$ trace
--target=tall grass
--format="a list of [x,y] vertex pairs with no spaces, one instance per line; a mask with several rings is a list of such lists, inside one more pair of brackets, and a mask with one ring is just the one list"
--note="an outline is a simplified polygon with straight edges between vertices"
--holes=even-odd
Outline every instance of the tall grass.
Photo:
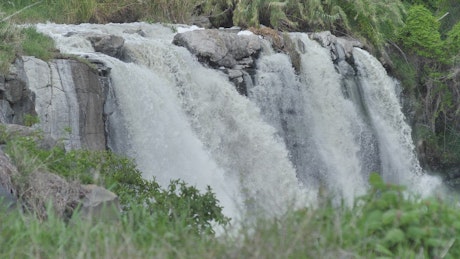
[[[188,0],[184,1],[176,0],[145,0],[141,1],[123,0],[42,0],[40,4],[24,11],[18,14],[13,20],[17,22],[43,22],[48,20],[59,23],[73,23],[96,22],[102,23],[109,22],[117,22],[141,20],[146,20],[154,22],[161,22],[184,23],[189,21],[196,8],[203,4],[203,1],[195,0]],[[0,3],[0,9],[7,13],[11,13],[39,1],[36,0],[11,0]]]
[[0,22],[0,38],[2,39],[0,42],[0,74],[6,74],[9,70],[10,64],[14,61],[16,53],[20,51],[20,47],[22,39],[19,29],[13,26],[7,22]]
[[306,209],[289,212],[283,216],[271,219],[263,218],[242,223],[236,230],[228,228],[218,236],[208,233],[198,233],[191,231],[187,223],[179,219],[172,224],[164,222],[164,218],[154,217],[142,207],[137,207],[109,221],[94,219],[84,219],[76,213],[68,223],[54,216],[50,208],[47,220],[41,221],[33,216],[17,212],[0,212],[0,258],[200,258],[447,258],[460,258],[460,212],[458,207],[435,198],[423,199],[407,198],[401,187],[385,185],[380,179],[373,176],[371,180],[372,188],[367,195],[361,197],[353,208],[337,206],[327,202],[315,209]]

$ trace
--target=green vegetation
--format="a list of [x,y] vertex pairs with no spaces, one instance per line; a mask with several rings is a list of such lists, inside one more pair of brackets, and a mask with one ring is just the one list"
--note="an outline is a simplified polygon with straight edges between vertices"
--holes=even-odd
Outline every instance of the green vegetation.
[[7,74],[9,70],[10,65],[15,59],[17,55],[23,55],[34,56],[43,60],[49,60],[55,55],[54,41],[50,38],[38,32],[32,27],[20,29],[7,22],[0,22],[0,38],[4,39],[0,43],[0,74]]
[[[123,211],[114,222],[84,220],[75,212],[69,222],[55,215],[51,207],[46,207],[47,218],[20,212],[0,212],[0,258],[32,257],[57,258],[89,257],[130,258],[162,257],[175,258],[331,258],[343,257],[362,258],[460,258],[460,212],[457,206],[436,198],[423,199],[412,197],[399,186],[387,185],[375,174],[370,177],[371,188],[365,196],[359,198],[353,207],[336,206],[327,202],[319,207],[292,211],[276,219],[255,219],[243,224],[238,231],[230,229],[218,237],[214,235],[212,226],[231,227],[211,189],[203,193],[179,180],[172,181],[168,187],[162,188],[152,179],[144,180],[132,161],[109,152],[96,152],[80,150],[66,152],[62,147],[43,150],[30,138],[7,138],[5,149],[23,176],[42,170],[53,172],[69,180],[102,185],[119,196]],[[416,137],[426,152],[426,161],[430,166],[443,164],[458,166],[460,162],[460,124],[457,120],[460,109],[458,86],[460,79],[460,5],[457,0],[360,0],[354,1],[332,0],[253,0],[172,1],[164,0],[148,0],[142,1],[120,0],[12,0],[0,2],[0,73],[6,73],[17,55],[32,55],[45,60],[52,58],[54,54],[53,41],[32,29],[14,26],[10,23],[44,22],[48,20],[60,23],[149,21],[158,22],[188,23],[193,15],[207,15],[215,25],[238,25],[244,27],[268,26],[276,29],[306,31],[331,30],[336,34],[357,37],[376,52],[388,52],[392,60],[392,73],[401,79],[407,97],[414,101],[413,108],[418,117],[414,119]],[[14,181],[20,192],[28,188],[22,182],[26,177],[15,177]],[[36,117],[24,117],[26,126],[37,123]]]
[[[178,221],[189,227],[189,231],[200,232],[212,232],[211,223],[226,225],[229,219],[222,214],[222,207],[219,206],[214,194],[210,188],[202,195],[195,187],[186,185],[183,181],[176,180],[171,182],[167,189],[163,189],[153,180],[145,180],[132,161],[109,152],[99,152],[84,150],[75,150],[67,152],[61,147],[55,147],[50,150],[39,148],[32,137],[14,137],[8,141],[5,149],[22,174],[27,175],[39,170],[46,170],[73,181],[78,181],[86,184],[93,183],[104,186],[118,195],[122,206],[125,211],[129,211],[133,209],[142,208],[151,213],[153,217],[160,219],[166,224],[165,219],[169,219],[174,224]],[[17,186],[23,186],[19,177],[16,181]],[[18,190],[23,193],[26,190]]]
[[440,24],[428,9],[420,5],[417,5],[410,8],[406,19],[406,23],[400,34],[401,40],[407,49],[415,51],[418,55],[429,58],[441,58],[442,54],[442,43],[439,28]]
[[18,33],[18,29],[8,23],[0,23],[0,36],[3,40],[0,43],[0,73],[5,74],[8,72],[10,64],[14,61],[17,52],[19,52],[18,45],[20,45],[21,40],[20,33]]
[[[0,257],[5,258],[29,257],[60,258],[88,257],[95,258],[144,258],[148,257],[171,258],[336,258],[342,256],[353,258],[459,258],[460,248],[457,244],[460,239],[460,210],[455,206],[437,198],[420,199],[407,194],[402,186],[386,185],[376,173],[370,176],[371,188],[367,194],[359,198],[352,208],[333,205],[327,202],[317,208],[292,211],[276,219],[257,219],[244,223],[237,229],[222,232],[218,237],[208,231],[198,231],[183,217],[165,216],[155,211],[162,210],[161,205],[151,207],[152,211],[142,206],[136,206],[119,215],[117,219],[109,221],[83,219],[76,212],[68,223],[56,216],[49,210],[47,220],[40,220],[31,215],[21,213],[17,211],[9,212],[0,211]],[[190,208],[175,204],[170,209],[186,213]]]
[[35,56],[35,57],[46,61],[50,59],[54,56],[54,41],[50,38],[42,34],[37,32],[35,28],[31,27],[22,30],[21,32],[24,38],[22,42],[22,54],[30,56]]

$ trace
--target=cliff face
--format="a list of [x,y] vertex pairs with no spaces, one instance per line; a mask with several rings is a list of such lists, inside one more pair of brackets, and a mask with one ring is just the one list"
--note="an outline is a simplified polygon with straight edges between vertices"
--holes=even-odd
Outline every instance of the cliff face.
[[31,124],[31,118],[38,117],[38,126],[47,135],[57,139],[62,139],[67,149],[84,148],[95,150],[103,150],[106,146],[103,111],[108,80],[99,74],[98,70],[82,62],[70,59],[54,59],[47,62],[31,57],[21,57],[12,65],[10,74],[0,82],[0,119],[1,123]]
[[[0,122],[29,125],[31,118],[38,118],[39,122],[36,127],[42,129],[44,133],[56,139],[62,139],[67,149],[81,148],[101,150],[109,146],[115,149],[107,140],[108,135],[117,138],[107,118],[116,111],[117,102],[115,96],[111,96],[109,75],[111,70],[94,60],[92,65],[75,59],[54,59],[47,62],[31,57],[20,57],[12,66],[9,74],[0,78]],[[254,32],[258,34],[228,30],[199,30],[176,34],[171,40],[174,44],[185,47],[207,66],[223,72],[235,85],[240,94],[247,95],[247,87],[254,83],[256,65],[261,53],[267,50],[267,42],[260,39],[267,39],[274,47],[271,51],[288,53],[297,73],[300,66],[298,52],[292,48],[292,43],[276,31]],[[430,130],[436,133],[452,129],[460,130],[459,122],[455,119],[458,113],[458,90],[458,72],[449,79],[448,89],[454,103],[451,107],[449,102],[442,102],[440,92],[433,88],[431,93],[425,91],[413,92],[412,96],[406,95],[406,103],[411,102],[412,109],[406,109],[406,114],[411,120],[418,146],[419,157],[425,167],[436,171],[447,170],[454,171],[451,178],[457,178],[458,162],[441,158],[442,154],[446,156],[454,153],[439,148],[450,144],[455,145],[455,141],[445,140],[423,135],[419,130],[426,125],[433,125]],[[125,41],[122,37],[103,32],[93,33],[75,31],[62,36],[64,40],[72,40],[74,36],[82,36],[87,40],[86,44],[96,52],[102,53],[129,63],[132,50],[124,47]],[[352,74],[356,73],[356,69],[342,65],[353,61],[350,53],[359,43],[335,37],[326,33],[310,35],[331,51],[332,58],[339,68],[344,68]],[[445,104],[438,114],[438,119],[430,119],[429,112],[424,112],[434,105]],[[140,30],[124,30],[124,34],[138,34],[143,37],[151,32]],[[138,54],[143,55],[141,48]]]

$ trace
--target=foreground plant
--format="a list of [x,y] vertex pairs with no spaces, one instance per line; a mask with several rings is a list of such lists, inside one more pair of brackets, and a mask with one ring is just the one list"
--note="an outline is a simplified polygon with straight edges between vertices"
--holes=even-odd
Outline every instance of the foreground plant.
[[141,173],[136,167],[132,160],[117,155],[112,152],[80,150],[65,151],[63,147],[57,146],[51,149],[44,149],[37,145],[33,137],[13,137],[7,140],[6,151],[18,168],[20,176],[14,178],[19,194],[28,192],[30,185],[26,182],[30,175],[39,172],[48,171],[72,181],[78,181],[84,183],[93,183],[102,185],[118,195],[122,207],[125,212],[133,210],[141,210],[149,213],[150,217],[162,221],[163,225],[173,226],[179,223],[190,232],[199,233],[213,233],[212,223],[225,226],[230,220],[223,215],[221,206],[209,186],[204,193],[180,180],[174,180],[165,188],[161,187],[154,179],[148,180],[143,178]]

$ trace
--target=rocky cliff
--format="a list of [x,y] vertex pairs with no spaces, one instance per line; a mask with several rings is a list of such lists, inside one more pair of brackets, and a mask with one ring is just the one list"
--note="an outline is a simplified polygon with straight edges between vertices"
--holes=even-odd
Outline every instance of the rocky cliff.
[[[57,139],[62,139],[67,149],[84,148],[95,150],[104,150],[106,146],[104,127],[104,113],[103,109],[108,85],[108,80],[98,72],[97,68],[74,59],[54,59],[47,62],[33,57],[25,56],[17,59],[11,68],[11,72],[0,83],[0,122],[5,123],[10,123],[26,125],[38,122],[37,127],[43,130],[45,134]],[[35,116],[39,119],[34,121],[28,121]]]

